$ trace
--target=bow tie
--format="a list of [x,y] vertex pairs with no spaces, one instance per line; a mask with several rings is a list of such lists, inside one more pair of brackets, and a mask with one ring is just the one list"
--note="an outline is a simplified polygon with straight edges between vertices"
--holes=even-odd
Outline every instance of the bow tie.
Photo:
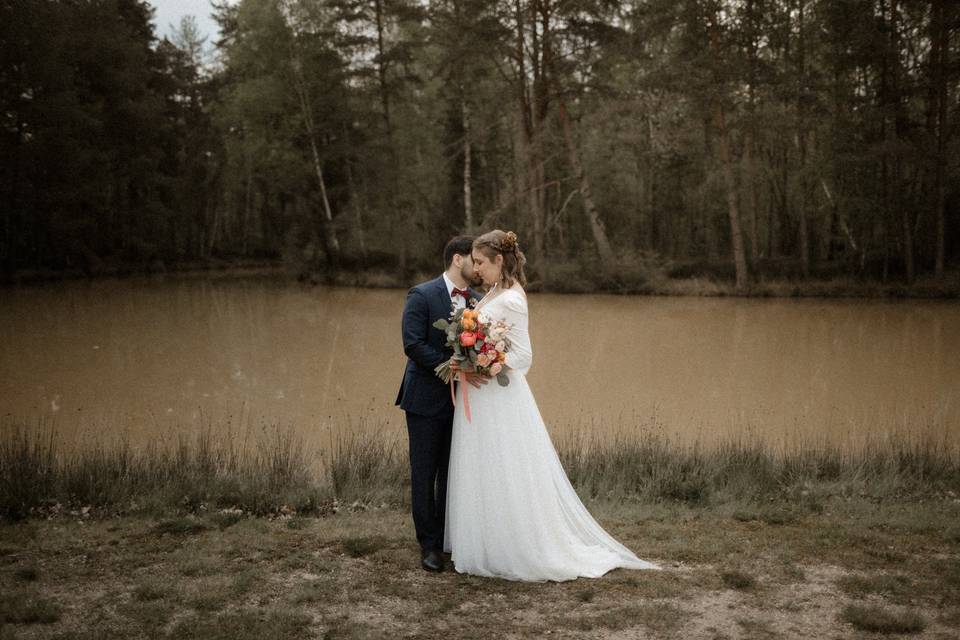
[[462,296],[465,302],[469,302],[470,295],[468,291],[464,290],[454,287],[451,293],[451,298],[455,298],[457,296]]

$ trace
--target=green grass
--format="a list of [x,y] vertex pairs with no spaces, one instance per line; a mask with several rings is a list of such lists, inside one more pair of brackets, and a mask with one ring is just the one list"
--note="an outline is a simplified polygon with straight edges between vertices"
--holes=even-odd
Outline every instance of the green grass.
[[20,567],[15,570],[14,575],[17,580],[25,582],[34,582],[39,580],[39,570],[34,566],[23,566],[25,567]]
[[851,624],[857,629],[871,632],[897,634],[922,632],[926,626],[926,622],[920,614],[914,611],[892,611],[888,607],[853,605],[847,605],[840,614],[842,620]]
[[353,537],[344,539],[342,545],[346,553],[354,558],[358,558],[372,554],[386,547],[387,543],[386,539],[381,536],[375,536],[371,537]]
[[60,608],[57,604],[45,597],[38,591],[30,589],[18,589],[11,591],[5,591],[0,596],[0,623],[21,624],[49,624],[58,621],[61,616]]
[[285,640],[295,640],[301,638],[312,638],[314,635],[310,629],[312,618],[304,611],[281,609],[274,610],[257,608],[245,608],[237,611],[225,612],[215,616],[196,614],[178,622],[170,635],[181,640],[260,640],[264,638],[281,638]]
[[912,589],[911,581],[907,576],[896,574],[883,573],[872,575],[855,575],[845,576],[837,581],[838,587],[848,594],[860,597],[874,594],[878,595],[895,596],[909,594]]
[[596,591],[593,589],[587,588],[577,594],[577,598],[582,602],[588,603],[593,601],[596,596]]
[[136,586],[131,594],[134,601],[148,602],[165,599],[171,595],[169,590],[151,582],[145,582]]
[[757,584],[756,578],[753,576],[740,570],[728,570],[720,573],[720,576],[724,584],[730,588],[738,590],[746,590],[755,588]]
[[170,534],[171,535],[190,535],[203,533],[210,528],[204,523],[192,517],[182,517],[178,518],[163,520],[153,527],[153,532],[158,535]]

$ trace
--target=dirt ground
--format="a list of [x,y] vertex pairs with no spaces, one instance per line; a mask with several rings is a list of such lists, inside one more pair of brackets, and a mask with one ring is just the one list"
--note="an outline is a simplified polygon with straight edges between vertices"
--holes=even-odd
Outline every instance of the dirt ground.
[[400,508],[346,510],[321,518],[288,517],[269,520],[229,512],[194,515],[104,517],[80,512],[64,513],[50,519],[0,525],[0,638],[231,638],[635,638],[863,638],[904,635],[941,639],[960,638],[960,504],[954,500],[899,505],[836,499],[812,511],[780,506],[589,505],[597,520],[640,557],[663,565],[665,571],[614,571],[601,578],[557,583],[519,583],[458,574],[452,568],[435,575],[420,570],[410,515]]

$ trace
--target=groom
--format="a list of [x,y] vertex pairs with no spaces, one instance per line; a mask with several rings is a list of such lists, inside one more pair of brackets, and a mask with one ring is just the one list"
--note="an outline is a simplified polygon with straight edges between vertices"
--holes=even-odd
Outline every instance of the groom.
[[[421,550],[421,565],[425,570],[438,572],[444,569],[442,552],[445,516],[447,475],[454,410],[449,386],[443,383],[433,369],[452,356],[452,350],[446,348],[446,333],[432,326],[435,321],[448,318],[452,308],[460,308],[481,297],[468,287],[478,282],[471,257],[473,236],[457,236],[449,241],[444,250],[445,272],[439,277],[413,287],[408,293],[402,317],[403,346],[408,360],[396,403],[406,412],[411,473],[412,511],[417,537]],[[474,386],[485,384],[484,379],[461,372],[461,376]]]

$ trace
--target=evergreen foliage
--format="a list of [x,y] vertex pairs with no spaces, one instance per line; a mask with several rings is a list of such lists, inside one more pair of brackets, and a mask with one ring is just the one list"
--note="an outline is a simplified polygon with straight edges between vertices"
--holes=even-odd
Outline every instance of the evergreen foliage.
[[643,263],[670,273],[744,278],[853,276],[910,283],[920,275],[948,272],[960,253],[958,4],[946,0],[573,0],[431,0],[243,0],[212,5],[221,36],[208,46],[190,18],[169,38],[157,39],[146,0],[3,0],[0,6],[0,268],[4,275],[35,269],[89,273],[215,260],[282,259],[305,270],[390,269],[405,277],[436,269],[441,246],[453,234],[495,227],[516,229],[526,246],[535,282],[550,284],[565,269],[596,271],[599,283]]

